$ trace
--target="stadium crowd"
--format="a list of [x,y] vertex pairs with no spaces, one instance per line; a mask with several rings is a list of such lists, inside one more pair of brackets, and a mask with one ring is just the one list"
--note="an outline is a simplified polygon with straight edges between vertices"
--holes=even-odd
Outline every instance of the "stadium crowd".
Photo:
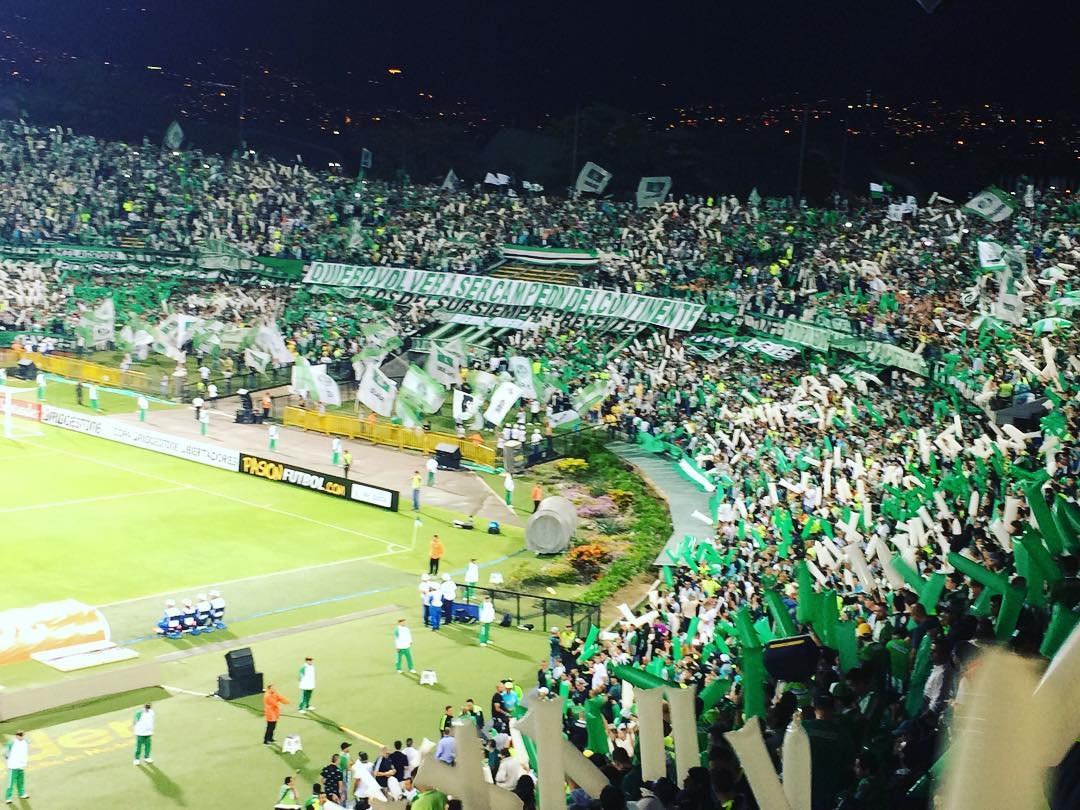
[[[619,347],[608,346],[602,326],[555,314],[494,346],[496,354],[531,356],[564,399],[602,380],[606,392],[584,416],[655,452],[673,456],[713,497],[710,536],[678,549],[640,616],[629,615],[611,632],[580,639],[571,631],[552,634],[551,658],[540,667],[534,698],[559,695],[566,703],[566,735],[598,763],[614,785],[596,804],[571,788],[571,806],[742,810],[758,806],[725,733],[760,717],[768,750],[778,765],[784,731],[799,712],[812,744],[814,808],[925,808],[940,738],[977,648],[997,643],[1025,656],[1050,658],[1077,620],[1080,452],[1076,403],[1080,387],[1080,343],[1068,315],[1080,302],[1070,294],[1080,253],[1080,206],[1065,191],[1034,190],[1009,218],[989,223],[944,202],[888,216],[884,205],[841,204],[824,210],[771,201],[686,197],[650,209],[604,200],[357,181],[244,154],[230,157],[123,144],[7,122],[0,124],[0,241],[111,243],[127,235],[160,250],[190,250],[209,240],[225,240],[249,255],[344,261],[476,273],[492,264],[502,243],[596,249],[602,259],[586,282],[628,291],[693,299],[709,307],[695,335],[643,334]],[[160,281],[127,274],[121,283],[21,258],[0,265],[6,327],[49,330],[71,326],[107,290],[124,312],[149,312],[161,304],[238,323],[276,322],[294,350],[312,360],[352,358],[363,350],[362,329],[380,313],[295,284]],[[665,780],[643,786],[635,754],[631,692],[630,680],[648,677],[698,687],[708,763],[679,786]],[[831,351],[800,350],[768,334],[770,323],[826,324],[854,343],[872,341],[919,355],[932,378]],[[482,727],[494,748],[492,780],[534,803],[526,763],[503,767],[510,729],[500,725],[530,699],[511,684],[510,708],[503,684]],[[762,665],[762,647],[774,637],[811,634],[821,650],[812,670],[797,680],[771,677]],[[995,425],[994,412],[1044,401],[1036,430]],[[414,303],[398,333],[419,332],[431,315]],[[1000,264],[980,263],[979,240],[1007,247]],[[1078,787],[1063,779],[1049,806],[1065,808]],[[762,339],[747,347],[747,326]]]

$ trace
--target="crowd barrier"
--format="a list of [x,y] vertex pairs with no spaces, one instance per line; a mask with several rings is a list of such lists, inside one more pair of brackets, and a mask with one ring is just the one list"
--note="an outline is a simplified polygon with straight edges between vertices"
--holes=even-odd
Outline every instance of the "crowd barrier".
[[406,428],[383,421],[369,422],[347,414],[333,413],[320,414],[314,411],[291,406],[284,409],[283,424],[330,435],[335,435],[368,441],[374,444],[391,447],[402,450],[414,450],[426,453],[433,453],[438,445],[447,443],[459,448],[463,459],[479,465],[494,467],[498,461],[495,449],[451,434]]
[[60,355],[23,352],[11,350],[0,354],[0,362],[16,362],[23,358],[31,360],[40,371],[83,381],[150,394],[160,394],[160,379],[155,380],[145,373],[133,371],[122,371],[116,368]]
[[572,627],[581,638],[587,637],[592,626],[601,627],[601,605],[549,597],[515,591],[497,587],[473,586],[471,595],[467,595],[455,604],[476,609],[485,596],[491,596],[497,615],[510,614],[514,627],[528,623],[536,625],[536,629],[546,632],[553,628]]

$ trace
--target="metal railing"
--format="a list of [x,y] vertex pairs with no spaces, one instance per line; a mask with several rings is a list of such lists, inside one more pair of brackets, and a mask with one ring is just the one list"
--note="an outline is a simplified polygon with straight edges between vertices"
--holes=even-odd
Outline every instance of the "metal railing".
[[498,621],[505,614],[509,614],[515,626],[529,624],[545,632],[554,627],[573,627],[580,637],[585,638],[588,634],[590,626],[601,627],[601,606],[597,604],[566,600],[498,588],[475,586],[470,597],[461,599],[464,604],[480,604],[485,596],[491,596],[494,604]]
[[432,454],[438,444],[450,444],[460,448],[462,459],[481,465],[492,467],[496,466],[496,453],[495,449],[451,434],[408,428],[375,418],[362,419],[345,413],[321,413],[297,407],[285,407],[283,415],[283,425],[372,442],[376,444],[404,450],[413,450]]
[[[179,377],[168,374],[163,370],[159,373],[124,371],[116,367],[79,359],[68,355],[31,353],[10,349],[0,349],[2,362],[16,362],[22,358],[30,359],[39,370],[60,376],[161,397],[189,401],[196,396],[206,396],[206,385],[213,383],[217,388],[218,398],[227,397],[242,389],[253,391],[289,385],[291,381],[292,365],[268,368],[264,373],[247,368],[229,376],[213,376],[204,384],[197,374]],[[353,371],[350,361],[338,361],[328,365],[327,373],[336,379],[352,379]]]
[[[560,458],[571,457],[582,457],[587,453],[587,441],[598,439],[603,440],[605,435],[603,426],[590,423],[586,423],[573,430],[545,437],[540,445],[534,446],[528,441],[521,445],[514,457],[511,465],[513,469],[526,468]],[[502,466],[507,466],[505,457]]]
[[38,370],[70,378],[91,382],[105,386],[150,394],[162,394],[159,382],[143,372],[127,371],[62,355],[21,352],[12,352],[18,360],[23,358],[31,360]]

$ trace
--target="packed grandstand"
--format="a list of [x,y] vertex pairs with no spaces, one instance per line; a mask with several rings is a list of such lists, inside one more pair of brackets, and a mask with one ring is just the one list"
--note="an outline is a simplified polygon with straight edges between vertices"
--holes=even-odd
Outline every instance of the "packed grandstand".
[[[667,460],[710,499],[695,538],[676,538],[658,562],[647,597],[595,637],[558,636],[529,701],[561,694],[567,703],[567,736],[596,763],[615,789],[591,798],[571,783],[566,800],[579,807],[766,808],[760,773],[739,760],[756,750],[724,734],[759,722],[769,760],[781,769],[793,718],[801,717],[812,761],[812,799],[791,808],[929,807],[957,696],[971,690],[980,648],[1000,647],[1046,666],[1078,624],[1080,346],[1072,317],[1080,247],[1080,205],[1071,191],[1027,184],[917,200],[885,191],[820,207],[749,193],[670,197],[648,207],[591,194],[448,183],[428,186],[345,177],[244,152],[228,156],[120,142],[6,121],[0,135],[0,342],[24,355],[61,354],[146,372],[153,386],[174,363],[191,384],[162,391],[168,398],[206,397],[208,381],[241,375],[251,389],[272,369],[299,366],[305,401],[341,407],[341,389],[356,392],[355,411],[421,430],[434,420],[499,450],[506,444],[503,422],[537,402],[544,434],[587,428]],[[644,781],[633,738],[638,718],[623,689],[659,684],[696,687],[703,765],[677,780],[669,749],[672,783]],[[766,662],[772,641],[806,635],[821,652],[812,671],[783,678]],[[1065,761],[1047,796],[1051,808],[1076,806],[1076,751],[1065,745],[1046,766]],[[329,283],[339,265],[355,265],[354,283]],[[486,724],[490,737],[510,746],[509,729]],[[427,274],[471,276],[448,287]],[[536,797],[503,779],[528,806]],[[665,299],[655,306],[614,295]]]

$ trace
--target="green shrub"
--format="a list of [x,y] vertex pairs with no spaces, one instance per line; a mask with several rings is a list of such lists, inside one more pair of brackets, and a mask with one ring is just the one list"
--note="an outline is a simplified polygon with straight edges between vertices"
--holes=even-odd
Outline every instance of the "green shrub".
[[621,521],[616,518],[604,517],[594,519],[594,524],[598,532],[603,535],[617,535],[623,532],[625,528]]

